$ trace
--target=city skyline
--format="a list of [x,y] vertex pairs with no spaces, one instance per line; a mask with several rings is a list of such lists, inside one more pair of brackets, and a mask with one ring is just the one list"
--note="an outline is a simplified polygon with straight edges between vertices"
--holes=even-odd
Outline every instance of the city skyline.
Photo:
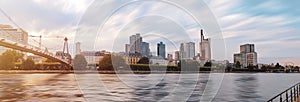
[[125,101],[142,102],[146,101],[181,102],[265,102],[300,102],[300,46],[300,8],[299,10],[300,0],[291,0],[287,1],[279,0],[79,0],[0,0],[0,83],[0,101],[64,102],[74,101],[79,102]]
[[[277,1],[250,1],[253,3],[246,3],[243,1],[226,1],[219,2],[206,0],[206,2],[214,13],[219,21],[221,28],[223,28],[223,35],[225,39],[226,51],[226,59],[233,61],[232,55],[240,49],[236,46],[247,43],[254,43],[259,53],[259,61],[264,63],[277,62],[293,62],[299,65],[298,53],[299,47],[295,46],[299,44],[299,35],[297,34],[300,20],[298,19],[299,15],[293,8],[300,2],[296,1],[289,2]],[[92,1],[80,1],[76,2],[62,1],[56,5],[52,5],[49,1],[27,1],[23,3],[25,5],[12,6],[24,1],[7,1],[1,5],[2,9],[5,11],[30,35],[59,35],[61,34],[70,38],[71,48],[75,48],[74,38],[76,29],[76,25],[85,10]],[[144,12],[148,8],[143,8],[143,5],[149,7],[157,7],[162,6],[162,4],[148,3],[142,3],[141,6],[134,5],[131,7],[138,7],[138,13],[132,13],[132,16],[126,17],[126,19],[135,18],[135,16],[140,16],[150,12]],[[56,48],[58,45],[61,50],[63,41],[45,39],[44,42],[50,42],[43,44]],[[193,33],[194,38],[199,38],[198,31],[194,30],[199,26],[193,26],[193,23],[189,23],[184,27],[189,29],[189,33]],[[131,13],[128,13],[129,7],[128,10],[117,12],[113,19],[122,19],[117,16]],[[0,18],[5,21],[0,22],[4,24],[14,25],[1,14]],[[103,45],[96,48],[96,50],[111,50],[112,48]],[[44,14],[56,14],[58,18],[51,18],[43,16],[39,17]],[[94,48],[83,44],[82,46],[82,50],[94,50]],[[143,30],[134,32],[141,32],[147,34],[162,34],[160,33],[146,31],[142,29]],[[15,14],[15,9],[28,13],[33,10],[30,14]],[[175,19],[182,18],[186,18],[185,20],[189,21],[189,17],[183,14],[184,17],[173,18]],[[99,43],[107,41],[111,38],[108,35],[107,39],[102,39]],[[242,8],[236,9],[242,6],[252,8],[250,9]],[[121,47],[118,51],[123,51],[125,47]],[[158,12],[169,11],[167,10],[155,11]],[[262,10],[254,12],[257,8]],[[131,20],[122,22],[120,23],[127,23]],[[142,15],[139,11],[143,11]],[[28,23],[28,21],[32,21],[32,23]],[[115,27],[113,25],[107,27]],[[195,49],[199,49],[197,45]],[[197,42],[198,39],[193,39]],[[245,22],[238,23],[238,22],[243,21]],[[50,8],[56,8],[54,9],[48,9]],[[26,17],[26,20],[22,19]],[[158,40],[154,41],[158,43]],[[46,5],[48,6],[41,6]],[[258,5],[260,6],[253,6]]]

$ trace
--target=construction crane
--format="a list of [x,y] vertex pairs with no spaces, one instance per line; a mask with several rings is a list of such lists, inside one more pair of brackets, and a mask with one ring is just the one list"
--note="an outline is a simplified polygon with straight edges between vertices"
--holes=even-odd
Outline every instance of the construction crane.
[[35,35],[30,35],[27,37],[32,37],[39,38],[39,42],[37,43],[39,43],[39,47],[42,48],[42,38],[67,38],[63,36],[49,36]]
[[[29,37],[35,37],[39,38],[39,43],[38,41],[40,49],[42,49],[42,38],[63,38],[64,40],[63,54],[61,56],[62,60],[63,59],[67,58],[69,63],[71,63],[71,58],[69,53],[68,42],[68,38],[63,36],[47,36],[37,35],[39,36],[33,35],[29,35]],[[45,52],[48,52],[48,48],[45,48]],[[66,54],[65,52],[66,50]]]
[[[32,35],[27,36],[30,37],[38,37],[39,39],[39,48],[42,49],[42,38],[64,38],[65,43],[64,41],[64,43],[63,54],[66,49],[68,55],[69,55],[68,42],[67,43],[68,39],[67,37],[59,36],[44,36],[40,35],[38,36]],[[14,25],[15,26],[19,29],[23,31],[23,29],[9,16],[8,15],[0,6],[0,12],[4,14],[5,17],[9,19],[9,21],[11,21]],[[71,58],[70,56],[69,60],[70,59],[68,62],[71,63]],[[64,58],[64,55],[61,57]],[[47,51],[47,47],[45,50]]]

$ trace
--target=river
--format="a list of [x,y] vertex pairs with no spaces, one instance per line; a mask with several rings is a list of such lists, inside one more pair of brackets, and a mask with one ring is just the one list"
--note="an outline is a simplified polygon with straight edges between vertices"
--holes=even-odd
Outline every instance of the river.
[[129,74],[123,74],[119,75],[111,74],[55,74],[0,74],[0,100],[5,101],[45,101],[49,102],[70,101],[102,101],[100,102],[107,101],[201,101],[199,100],[218,102],[264,102],[272,97],[300,81],[300,74],[294,73],[236,73],[214,74],[201,73],[197,74],[141,74],[137,75]]

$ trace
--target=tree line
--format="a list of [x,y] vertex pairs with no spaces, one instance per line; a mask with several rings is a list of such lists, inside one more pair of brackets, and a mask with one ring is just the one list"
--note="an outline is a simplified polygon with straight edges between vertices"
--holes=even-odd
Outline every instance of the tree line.
[[[32,57],[28,57],[27,59],[24,59],[24,54],[19,52],[15,50],[6,50],[5,52],[0,55],[0,69],[3,70],[9,70],[26,69],[30,69],[34,67],[34,65],[35,65],[33,60]],[[21,63],[20,67],[16,67],[16,63]]]

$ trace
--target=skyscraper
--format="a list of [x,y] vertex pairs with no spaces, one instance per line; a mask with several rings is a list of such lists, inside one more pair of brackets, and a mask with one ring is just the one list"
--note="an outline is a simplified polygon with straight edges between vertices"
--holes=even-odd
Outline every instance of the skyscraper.
[[128,54],[130,53],[130,44],[125,44],[125,53]]
[[241,45],[240,48],[240,53],[234,54],[234,63],[236,64],[238,62],[243,66],[241,67],[246,67],[250,65],[254,66],[257,65],[257,52],[255,52],[255,48],[254,44],[243,44],[245,45]]
[[134,35],[130,36],[130,53],[137,53],[141,54],[142,47],[141,49],[142,45],[142,38],[138,32],[136,35]]
[[245,45],[241,45],[240,48],[240,53],[246,53],[255,52],[254,44],[243,44]]
[[193,59],[194,56],[195,58],[195,43],[193,42],[184,42],[186,43],[181,43],[180,48],[180,56],[181,58],[179,59]]
[[130,53],[135,53],[135,45],[136,39],[136,35],[131,35],[129,40],[131,41],[129,43],[130,47]]
[[178,61],[179,59],[180,61],[180,52],[179,51],[175,51],[175,56],[174,60]]
[[149,43],[145,42],[142,42],[142,48],[141,46],[142,49],[142,53],[141,51],[142,56],[150,56],[150,52]]
[[161,42],[157,44],[157,55],[163,57],[161,58],[166,58],[165,44],[162,43],[164,42]]
[[205,63],[206,62],[210,61],[211,59],[211,50],[210,43],[210,39],[206,39],[205,40],[203,31],[201,28],[201,35],[200,50],[200,61]]

